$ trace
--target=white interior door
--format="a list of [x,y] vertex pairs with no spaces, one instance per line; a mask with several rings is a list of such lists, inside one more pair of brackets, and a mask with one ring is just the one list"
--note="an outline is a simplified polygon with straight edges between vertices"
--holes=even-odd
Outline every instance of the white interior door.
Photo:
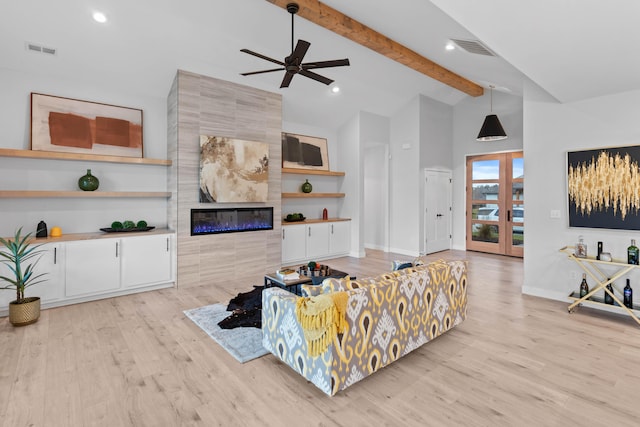
[[425,191],[424,198],[425,202],[424,219],[424,231],[425,251],[427,254],[451,249],[451,222],[452,213],[451,209],[452,201],[452,171],[432,170],[426,169],[424,174],[425,184]]

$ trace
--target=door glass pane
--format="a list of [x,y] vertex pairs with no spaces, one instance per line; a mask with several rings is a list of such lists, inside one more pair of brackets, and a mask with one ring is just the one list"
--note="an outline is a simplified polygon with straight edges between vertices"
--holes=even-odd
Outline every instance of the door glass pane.
[[513,182],[512,185],[512,200],[516,200],[520,201],[524,200],[524,183],[522,182]]
[[499,160],[483,160],[481,161],[473,161],[472,168],[472,180],[479,180],[490,179],[499,180]]
[[499,243],[499,226],[491,224],[484,224],[472,223],[472,240],[475,241],[482,242]]
[[515,179],[524,179],[524,165],[523,158],[514,158],[512,161],[512,172],[513,170],[512,178]]
[[485,220],[498,221],[498,216],[499,211],[497,205],[491,204],[474,204],[472,208],[472,220]]
[[495,207],[497,207],[497,201],[499,193],[499,183],[494,183],[496,184],[490,183],[492,184],[472,184],[472,200],[495,200],[496,202]]
[[519,204],[517,205],[513,205],[512,210],[512,246],[523,246],[524,242],[524,204]]

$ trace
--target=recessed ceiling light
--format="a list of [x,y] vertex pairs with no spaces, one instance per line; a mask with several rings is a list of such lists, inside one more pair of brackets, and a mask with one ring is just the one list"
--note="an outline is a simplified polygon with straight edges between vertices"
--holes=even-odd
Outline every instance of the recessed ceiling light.
[[449,50],[454,50],[455,48],[455,46],[453,42],[448,42],[445,47],[445,49],[451,51]]
[[94,12],[92,16],[95,21],[99,23],[105,23],[107,20],[107,18],[105,14],[101,12],[97,11],[95,12]]
[[340,92],[340,88],[337,86],[333,86],[332,89],[331,89],[333,93],[338,93]]

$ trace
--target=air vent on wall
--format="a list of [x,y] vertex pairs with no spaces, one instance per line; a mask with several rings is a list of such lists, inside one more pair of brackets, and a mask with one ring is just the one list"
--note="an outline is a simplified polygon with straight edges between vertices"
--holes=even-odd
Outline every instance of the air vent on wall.
[[481,42],[477,40],[450,39],[461,48],[471,53],[476,54],[488,56],[498,56]]
[[55,48],[47,47],[40,45],[34,43],[26,42],[26,48],[28,51],[41,53],[51,55],[56,55],[56,50]]

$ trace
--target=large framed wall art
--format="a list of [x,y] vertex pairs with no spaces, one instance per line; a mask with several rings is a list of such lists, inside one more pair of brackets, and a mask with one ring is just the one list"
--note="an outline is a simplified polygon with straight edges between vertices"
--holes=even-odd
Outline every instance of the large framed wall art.
[[302,135],[282,132],[282,168],[302,169],[329,170],[327,139]]
[[143,114],[141,109],[137,109],[36,93],[31,93],[31,150],[100,155],[143,158]]
[[581,227],[632,230],[640,230],[640,146],[628,146],[571,152],[567,152],[567,161],[568,214],[570,227]]
[[204,203],[250,202],[266,202],[268,197],[268,177],[269,143],[250,141],[225,137],[200,135],[200,181],[199,202]]

